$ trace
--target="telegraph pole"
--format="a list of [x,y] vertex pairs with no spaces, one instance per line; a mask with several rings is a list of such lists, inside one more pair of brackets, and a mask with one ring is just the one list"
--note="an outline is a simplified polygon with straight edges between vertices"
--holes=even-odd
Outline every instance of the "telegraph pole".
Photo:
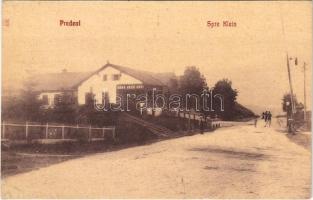
[[288,75],[290,90],[291,111],[289,115],[288,114],[289,112],[287,111],[287,123],[288,131],[289,133],[293,133],[294,132],[293,128],[294,118],[293,120],[294,111],[294,107],[293,90],[291,76],[289,60],[288,52],[287,54],[287,65]]
[[291,76],[290,68],[289,59],[288,52],[287,54],[287,66],[288,74],[290,89],[291,103],[292,113],[291,117],[293,118],[293,114],[295,113],[295,108],[294,101],[293,96],[294,98],[293,94],[293,90]]

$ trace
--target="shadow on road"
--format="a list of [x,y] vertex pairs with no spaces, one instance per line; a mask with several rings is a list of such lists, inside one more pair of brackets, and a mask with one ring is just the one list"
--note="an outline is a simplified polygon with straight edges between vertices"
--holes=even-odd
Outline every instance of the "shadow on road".
[[214,147],[207,147],[205,148],[193,148],[188,150],[192,151],[196,151],[212,153],[216,153],[226,155],[224,156],[235,158],[249,160],[259,160],[268,159],[269,157],[268,155],[261,153],[254,152],[240,151],[229,149],[220,148]]

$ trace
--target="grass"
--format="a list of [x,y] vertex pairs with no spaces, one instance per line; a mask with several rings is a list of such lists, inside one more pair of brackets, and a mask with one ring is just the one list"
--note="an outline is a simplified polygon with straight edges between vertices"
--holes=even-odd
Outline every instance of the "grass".
[[291,134],[287,134],[287,137],[292,141],[299,145],[300,145],[309,150],[311,150],[311,134],[304,134],[300,132],[296,133],[295,135]]
[[[106,143],[102,141],[96,141],[98,142],[86,143],[74,142],[70,142],[55,144],[39,144],[23,145],[11,146],[10,148],[6,148],[2,144],[1,159],[1,174],[3,179],[9,176],[34,170],[54,164],[81,157],[91,155],[96,153],[100,153],[114,151],[121,149],[127,148],[138,145],[137,143],[125,144],[114,144]],[[149,142],[147,141],[141,144],[146,144]]]
[[28,156],[24,155],[20,155],[19,153],[12,151],[2,151],[1,154],[1,172],[2,178],[6,178],[6,177],[20,173],[26,172],[34,170],[54,164],[59,163],[75,157],[73,156],[69,157],[59,156],[52,157],[46,156],[34,156],[30,155]]
[[82,143],[76,142],[67,142],[69,143],[55,144],[41,144],[23,145],[13,146],[9,148],[4,148],[2,144],[1,159],[1,173],[4,178],[8,176],[37,169],[44,167],[71,159],[81,157],[90,154],[100,152],[110,151],[115,146],[107,144],[103,142]]

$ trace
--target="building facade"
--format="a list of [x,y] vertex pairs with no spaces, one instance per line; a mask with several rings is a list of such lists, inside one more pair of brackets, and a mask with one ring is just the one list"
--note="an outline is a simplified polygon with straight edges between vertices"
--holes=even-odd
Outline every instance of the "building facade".
[[146,94],[151,96],[152,92],[157,93],[166,93],[168,90],[168,86],[171,81],[176,78],[174,73],[156,73],[138,70],[108,63],[94,72],[68,72],[64,70],[62,73],[46,74],[41,75],[34,78],[35,91],[38,92],[38,99],[42,101],[45,108],[52,108],[59,103],[66,101],[66,102],[81,105],[85,105],[91,101],[97,104],[105,104],[103,103],[116,104],[118,100],[125,102],[125,98],[127,98],[127,94],[133,94],[137,95]]

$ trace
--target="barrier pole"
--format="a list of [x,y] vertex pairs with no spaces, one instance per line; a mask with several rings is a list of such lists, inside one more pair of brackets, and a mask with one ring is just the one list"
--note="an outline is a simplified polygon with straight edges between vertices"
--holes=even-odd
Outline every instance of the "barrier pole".
[[65,136],[64,133],[65,135],[64,130],[64,124],[62,127],[62,139],[65,139]]
[[90,143],[91,139],[91,124],[89,127],[89,131],[88,133],[89,135],[88,134],[89,141]]
[[5,140],[5,122],[3,120],[2,125],[3,140],[4,138]]
[[28,138],[28,122],[26,120],[25,133],[26,141]]
[[47,122],[46,126],[45,137],[47,140],[48,138],[48,130],[49,126]]
[[116,138],[115,131],[115,127],[113,127],[112,132],[113,139],[115,142]]

